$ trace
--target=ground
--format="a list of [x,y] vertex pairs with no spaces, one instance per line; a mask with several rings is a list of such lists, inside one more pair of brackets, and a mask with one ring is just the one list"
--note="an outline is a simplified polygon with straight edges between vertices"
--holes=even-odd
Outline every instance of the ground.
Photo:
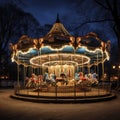
[[118,96],[117,98],[110,101],[93,103],[89,103],[69,104],[48,104],[27,102],[13,99],[9,97],[12,93],[13,95],[13,90],[11,89],[0,89],[0,119],[3,120],[120,120],[120,96],[119,92],[117,95]]

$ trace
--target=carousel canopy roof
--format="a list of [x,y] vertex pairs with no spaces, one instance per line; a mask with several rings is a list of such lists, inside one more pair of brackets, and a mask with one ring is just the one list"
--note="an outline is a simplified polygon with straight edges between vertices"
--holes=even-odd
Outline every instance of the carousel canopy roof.
[[37,39],[31,38],[25,35],[20,38],[17,44],[12,44],[10,45],[12,52],[12,60],[19,64],[22,64],[28,66],[36,66],[34,67],[44,66],[48,67],[50,65],[54,65],[58,64],[65,65],[63,64],[82,65],[96,65],[100,63],[106,61],[104,60],[109,59],[110,43],[110,41],[104,42],[98,37],[96,33],[91,32],[86,35],[79,37],[75,37],[69,34],[69,32],[68,32],[60,21],[59,18],[59,16],[58,15],[55,23],[54,23],[52,28],[51,29],[48,33],[48,34],[41,38]]
[[43,44],[45,45],[49,45],[53,48],[60,48],[64,45],[69,45],[71,41],[70,38],[71,35],[70,34],[65,28],[63,24],[60,22],[59,15],[57,15],[57,17],[56,21],[53,25],[51,29],[48,33],[48,34],[43,37]]

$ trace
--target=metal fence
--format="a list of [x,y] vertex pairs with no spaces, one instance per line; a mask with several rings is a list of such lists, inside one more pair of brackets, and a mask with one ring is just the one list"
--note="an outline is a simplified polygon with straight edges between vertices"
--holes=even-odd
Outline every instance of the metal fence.
[[15,90],[15,94],[25,96],[35,97],[40,98],[40,97],[43,98],[43,97],[46,98],[74,98],[72,99],[83,98],[94,97],[105,96],[111,94],[111,84],[109,83],[105,83],[103,82],[96,85],[90,86],[79,86],[75,84],[76,85],[70,86],[59,86],[55,85],[53,86],[45,85],[41,85],[36,88],[32,87],[34,88],[27,88],[22,85],[21,84],[17,85],[14,86]]

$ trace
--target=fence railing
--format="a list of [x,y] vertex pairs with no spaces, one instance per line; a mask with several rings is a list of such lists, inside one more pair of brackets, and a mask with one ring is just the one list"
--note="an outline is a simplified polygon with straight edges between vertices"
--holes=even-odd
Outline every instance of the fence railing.
[[75,84],[72,86],[61,86],[53,85],[55,86],[43,85],[39,85],[36,89],[35,87],[27,88],[24,86],[19,84],[14,86],[15,90],[15,94],[26,96],[36,97],[57,98],[72,98],[74,99],[81,98],[94,97],[103,96],[107,95],[111,93],[111,83],[103,83],[103,82],[96,85],[92,86],[80,86]]

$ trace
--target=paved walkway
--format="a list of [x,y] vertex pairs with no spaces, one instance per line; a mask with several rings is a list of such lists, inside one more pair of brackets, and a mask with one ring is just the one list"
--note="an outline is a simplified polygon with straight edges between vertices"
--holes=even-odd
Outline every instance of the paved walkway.
[[13,95],[13,90],[0,90],[0,119],[3,120],[120,120],[120,97],[119,93],[117,98],[110,101],[94,103],[78,104],[52,104],[34,103],[16,100],[9,97],[12,93]]

